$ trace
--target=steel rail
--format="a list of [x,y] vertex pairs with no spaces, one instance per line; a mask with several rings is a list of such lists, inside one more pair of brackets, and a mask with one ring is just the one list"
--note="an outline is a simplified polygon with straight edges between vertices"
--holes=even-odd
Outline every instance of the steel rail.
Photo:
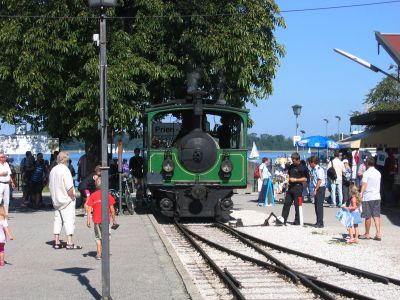
[[327,299],[332,300],[336,298],[333,297],[323,289],[311,281],[308,275],[304,275],[289,268],[289,267],[285,268],[262,261],[235,251],[220,245],[209,240],[195,233],[183,225],[181,225],[189,234],[207,244],[222,251],[250,262],[263,267],[270,270],[277,272],[290,278],[296,284],[300,282],[305,286],[311,289],[315,293],[322,297],[323,299]]
[[175,220],[174,221],[175,225],[185,237],[192,245],[202,256],[212,268],[225,283],[226,284],[228,288],[236,298],[241,300],[245,300],[245,298],[238,288],[228,275],[225,274],[223,270],[217,266],[217,265],[207,254],[194,240],[187,231],[187,229],[185,228]]
[[351,298],[359,300],[374,300],[375,298],[368,297],[346,289],[341,287],[337,286],[331,284],[317,279],[310,276],[308,278],[314,283],[319,286],[335,293],[338,293],[348,297]]
[[330,291],[335,293],[339,293],[343,295],[351,298],[369,300],[373,299],[346,289],[324,282],[319,280],[315,277],[304,273],[298,272],[285,264],[250,241],[244,237],[234,230],[230,230],[230,227],[225,228],[224,226],[223,230],[227,229],[229,232],[228,233],[232,235],[239,240],[255,250],[261,254],[281,267],[290,270],[298,276],[302,276],[306,278],[320,287],[322,287]]
[[222,230],[229,229],[228,233],[232,235],[239,240],[255,250],[261,254],[281,267],[290,270],[298,276],[302,276],[306,278],[320,287],[322,287],[332,292],[341,294],[348,297],[358,299],[369,300],[374,299],[354,292],[322,281],[313,276],[304,273],[298,272],[285,264],[273,256],[238,233],[234,230],[230,230],[232,228],[225,228],[225,226]]
[[265,246],[288,253],[296,255],[319,262],[328,265],[335,267],[345,272],[362,277],[370,279],[374,281],[379,282],[386,284],[391,283],[398,285],[400,285],[400,280],[377,274],[356,268],[347,266],[342,264],[318,257],[305,253],[275,244],[244,233],[230,227],[220,222],[215,222],[218,227],[226,229],[227,231],[234,232],[248,239]]

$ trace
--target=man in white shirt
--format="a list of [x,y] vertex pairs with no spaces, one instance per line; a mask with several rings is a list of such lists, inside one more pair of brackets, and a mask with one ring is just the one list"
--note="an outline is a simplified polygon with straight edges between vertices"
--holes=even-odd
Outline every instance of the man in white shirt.
[[62,227],[64,227],[67,237],[67,244],[66,249],[69,250],[82,249],[82,247],[73,244],[72,237],[74,233],[75,225],[75,205],[76,201],[75,192],[72,175],[67,166],[69,163],[69,154],[62,150],[57,157],[57,165],[52,168],[49,178],[49,188],[54,208],[55,208],[54,223],[54,227],[53,231],[55,236],[55,240],[54,249],[61,249],[62,247],[60,240],[60,235]]
[[361,216],[365,219],[365,234],[359,237],[362,239],[370,239],[371,216],[373,219],[375,224],[376,230],[376,234],[373,240],[381,241],[381,226],[380,215],[381,197],[380,193],[381,175],[379,171],[374,167],[375,163],[374,159],[369,156],[366,160],[366,164],[367,170],[364,172],[362,180],[361,190],[360,194],[362,198],[362,212]]
[[6,155],[4,152],[0,152],[0,204],[4,205],[5,212],[7,216],[8,214],[9,203],[10,197],[10,183],[13,189],[15,188],[15,184],[11,176],[11,170],[7,162],[6,161]]
[[316,156],[312,156],[309,158],[309,162],[311,169],[311,174],[310,182],[313,189],[313,196],[315,200],[314,202],[316,217],[316,222],[314,227],[319,228],[324,228],[323,215],[323,205],[325,198],[325,189],[326,183],[324,170],[318,164],[318,159]]
[[[336,179],[335,180],[331,180],[331,194],[332,206],[338,205],[336,206],[340,207],[342,206],[343,199],[342,186],[342,177],[344,174],[344,165],[340,159],[339,158],[339,152],[335,151],[334,155],[334,159],[329,163],[328,168],[333,167],[335,171],[336,175]],[[338,203],[336,200],[336,189],[338,192]]]

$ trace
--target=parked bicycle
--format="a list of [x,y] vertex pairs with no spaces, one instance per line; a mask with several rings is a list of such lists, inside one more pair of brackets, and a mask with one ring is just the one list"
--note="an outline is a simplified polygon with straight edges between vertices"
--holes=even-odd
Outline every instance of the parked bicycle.
[[126,211],[131,215],[135,214],[134,213],[134,194],[133,187],[131,183],[132,182],[131,178],[127,176],[123,176],[122,179],[122,187],[121,191],[113,190],[115,189],[110,190],[111,195],[112,194],[116,201],[114,206],[115,208],[116,214],[120,214],[120,207],[119,203],[120,197],[120,192],[122,192],[122,198],[121,196],[122,203],[121,204],[122,209],[122,213],[126,212]]

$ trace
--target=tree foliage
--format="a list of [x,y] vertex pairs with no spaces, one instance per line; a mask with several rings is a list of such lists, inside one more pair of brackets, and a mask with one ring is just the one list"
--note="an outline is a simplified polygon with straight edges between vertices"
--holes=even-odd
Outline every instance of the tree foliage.
[[248,149],[250,150],[252,146],[252,143],[255,142],[259,150],[291,150],[295,149],[293,145],[293,140],[290,138],[283,135],[276,135],[262,134],[259,136],[255,133],[248,135]]
[[370,91],[366,96],[364,103],[369,106],[369,110],[374,111],[399,110],[400,110],[400,83],[386,76],[381,82],[379,82],[377,86],[370,90]]
[[[212,98],[224,97],[232,106],[242,107],[247,101],[255,102],[257,98],[267,98],[272,92],[272,81],[284,49],[274,38],[274,29],[285,26],[276,3],[268,0],[231,0],[211,1],[181,0],[175,1],[153,0],[118,0],[118,8],[107,10],[108,102],[110,132],[126,132],[133,137],[140,127],[142,109],[145,105],[185,96],[189,81],[188,74],[198,73],[198,87],[210,92]],[[87,7],[87,1],[75,0],[54,1],[42,0],[24,0],[14,1],[0,0],[0,83],[0,117],[9,123],[27,122],[64,141],[74,138],[82,139],[91,144],[99,144],[99,81],[98,50],[92,41],[92,34],[98,32],[98,12]]]

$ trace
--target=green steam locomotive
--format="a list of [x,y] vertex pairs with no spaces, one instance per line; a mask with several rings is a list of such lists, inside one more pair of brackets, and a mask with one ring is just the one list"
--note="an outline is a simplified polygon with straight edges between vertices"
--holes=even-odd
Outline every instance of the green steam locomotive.
[[192,93],[182,100],[176,100],[152,106],[146,109],[144,123],[144,144],[145,174],[144,183],[158,209],[165,215],[169,217],[179,217],[227,219],[233,206],[232,197],[234,189],[245,188],[247,184],[247,136],[248,110],[231,107],[227,105],[222,101],[211,101],[204,92],[198,91]]

